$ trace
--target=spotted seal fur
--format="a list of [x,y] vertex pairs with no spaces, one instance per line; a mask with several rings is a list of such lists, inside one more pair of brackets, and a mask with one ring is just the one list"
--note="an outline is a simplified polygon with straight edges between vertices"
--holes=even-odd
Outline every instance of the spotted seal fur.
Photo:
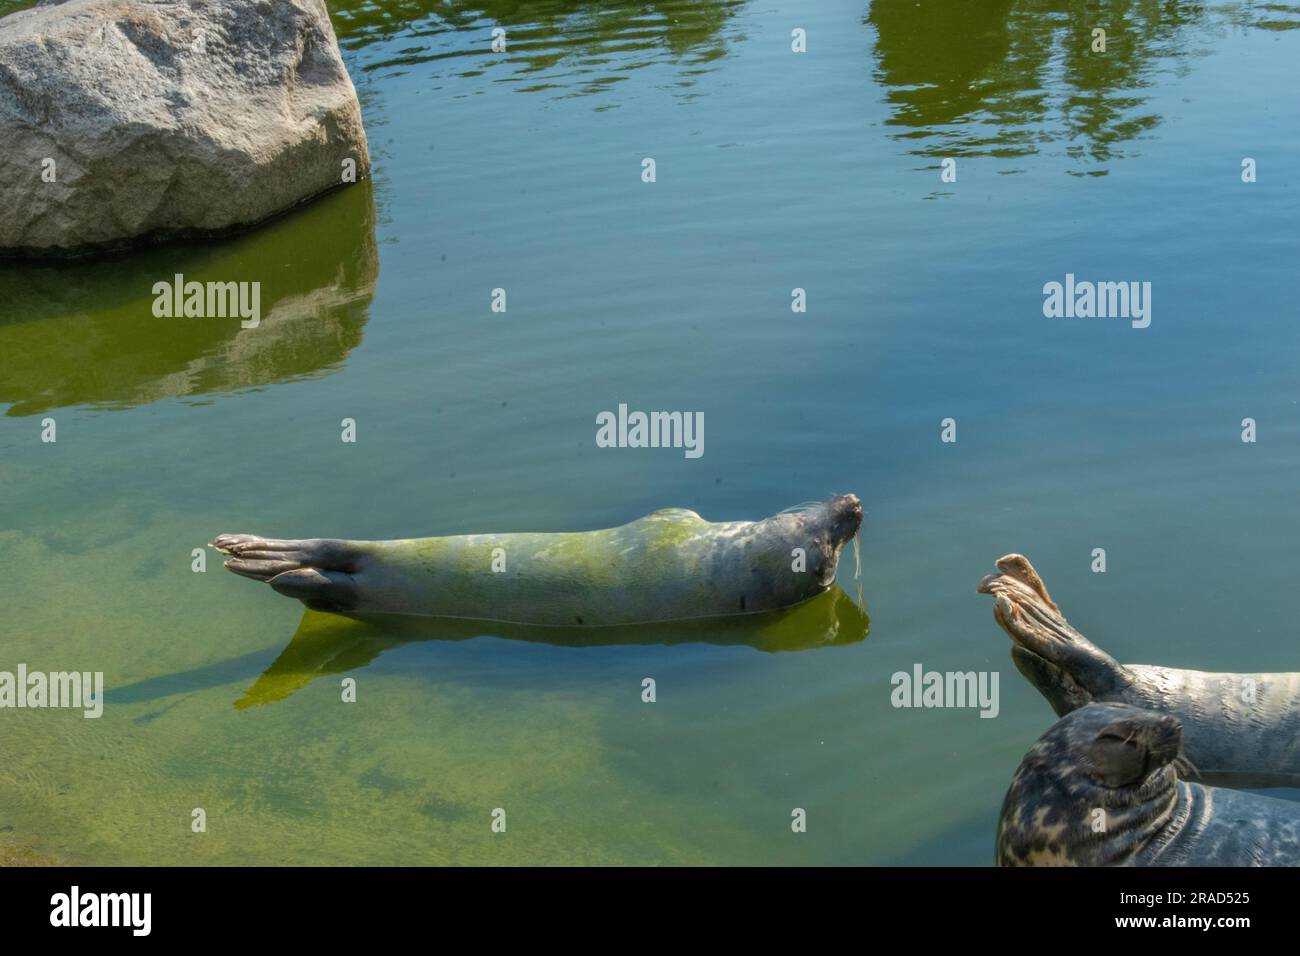
[[1181,755],[1182,729],[1177,717],[1115,703],[1090,703],[1066,715],[1039,738],[1019,765],[1003,804],[997,835],[997,863],[1007,866],[1300,866],[1300,804],[1261,795],[1207,786],[1180,779],[1180,771],[1193,770]]

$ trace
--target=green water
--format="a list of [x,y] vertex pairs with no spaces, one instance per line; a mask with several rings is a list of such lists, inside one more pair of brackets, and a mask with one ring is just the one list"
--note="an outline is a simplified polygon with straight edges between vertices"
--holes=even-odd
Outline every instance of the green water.
[[[1219,670],[1296,670],[1300,400],[1295,294],[1300,6],[1274,3],[842,2],[478,3],[413,1],[329,4],[370,135],[375,177],[242,238],[69,266],[0,265],[0,668],[103,670],[110,694],[100,720],[56,710],[0,711],[0,851],[91,863],[990,863],[997,810],[1013,769],[1052,713],[1015,672],[977,581],[1008,550],[1029,554],[1071,620],[1120,659]],[[586,636],[322,616],[191,556],[218,532],[366,538],[605,527],[674,505],[715,520],[760,517],[799,501],[851,491],[863,497],[862,581],[871,627],[837,595],[790,620]],[[180,271],[188,278],[262,281],[262,326],[242,331],[235,320],[154,319],[151,286]],[[1043,318],[1041,287],[1064,276],[1154,283],[1153,325]],[[704,411],[706,451],[595,448],[595,414],[618,406]],[[924,668],[1000,671],[1000,714],[892,708],[890,675]],[[1086,50],[1098,20],[1110,33],[1104,59]],[[1245,416],[1260,422],[1257,444],[1239,441]],[[958,420],[958,442],[939,442],[942,418]],[[1244,156],[1258,160],[1259,182],[1240,182]],[[508,52],[489,51],[496,25],[508,28]],[[958,158],[958,182],[940,182],[944,157]],[[1107,549],[1107,574],[1089,572],[1095,547]],[[793,287],[807,289],[808,312],[791,313]],[[358,442],[340,442],[341,419],[356,419]],[[807,30],[807,53],[790,52],[793,28]],[[790,832],[794,807],[807,810],[807,833]],[[641,702],[642,678],[656,679],[657,702]],[[192,809],[206,810],[207,833],[191,833]],[[44,418],[56,419],[57,443],[40,442]],[[496,287],[508,290],[507,313],[489,308]],[[491,832],[493,809],[507,810],[507,833]],[[641,182],[643,158],[656,159],[657,182]],[[357,680],[356,703],[340,700],[345,677]]]

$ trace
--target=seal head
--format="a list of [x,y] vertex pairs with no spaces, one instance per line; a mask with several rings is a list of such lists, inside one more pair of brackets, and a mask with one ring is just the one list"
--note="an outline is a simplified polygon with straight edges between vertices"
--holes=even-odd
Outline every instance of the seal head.
[[1115,703],[1090,703],[1063,717],[1034,744],[1019,766],[1003,805],[997,839],[997,863],[1004,866],[1121,865],[1131,862],[1172,818],[1178,795],[1176,766],[1182,765],[1182,727],[1176,717]]
[[828,588],[834,583],[839,559],[846,544],[857,535],[863,520],[863,509],[859,499],[854,493],[834,497],[818,505],[806,514],[806,530],[812,533],[821,559],[815,571],[822,586]]
[[863,521],[863,510],[860,499],[854,494],[846,494],[833,497],[821,505],[830,527],[830,532],[838,550],[857,534]]
[[785,542],[774,549],[783,564],[788,561],[789,548],[799,547],[805,551],[811,579],[818,593],[834,584],[839,559],[845,546],[857,535],[863,520],[863,509],[859,498],[852,493],[833,497],[825,501],[788,510],[753,525],[756,538],[773,542],[769,535]]

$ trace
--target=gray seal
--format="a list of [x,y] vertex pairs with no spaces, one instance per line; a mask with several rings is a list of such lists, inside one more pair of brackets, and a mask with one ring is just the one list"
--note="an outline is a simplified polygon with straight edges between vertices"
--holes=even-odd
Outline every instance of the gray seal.
[[1140,664],[1121,664],[1069,624],[1049,595],[1038,573],[1024,556],[1012,553],[996,562],[1002,573],[984,578],[977,590],[995,596],[995,619],[1013,640],[1012,657],[1018,669],[1047,699],[1059,717],[1095,700],[1122,703],[1175,716],[1182,724],[1186,752],[1204,781],[1241,787],[1300,786],[1300,673],[1217,673]]
[[1300,866],[1300,805],[1251,793],[1205,786],[1180,779],[1182,728],[1177,717],[1116,703],[1093,703],[1079,708],[1058,721],[1031,748],[1017,770],[1003,804],[997,835],[997,864],[1009,866]]
[[300,599],[311,609],[345,612],[418,615],[550,626],[619,626],[760,613],[793,607],[826,592],[833,584],[843,547],[856,537],[864,516],[859,498],[850,494],[790,510],[759,521],[709,522],[686,509],[664,509],[620,527],[586,532],[482,534],[383,541],[324,539],[278,540],[247,534],[220,534],[211,545],[231,557],[225,566],[237,574],[268,583],[276,592]]

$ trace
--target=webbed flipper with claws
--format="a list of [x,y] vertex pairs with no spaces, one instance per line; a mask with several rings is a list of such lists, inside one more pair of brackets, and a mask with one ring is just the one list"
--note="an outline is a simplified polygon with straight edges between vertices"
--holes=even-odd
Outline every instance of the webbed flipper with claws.
[[1132,682],[1124,667],[1086,638],[1068,623],[1030,562],[1022,555],[1010,553],[997,561],[1001,573],[985,577],[978,586],[978,592],[994,595],[995,600],[994,617],[1014,643],[1012,657],[1018,669],[1049,701],[1058,715],[1063,715],[1093,700],[1111,699]]
[[249,534],[221,534],[210,545],[231,558],[224,565],[234,573],[267,583],[277,592],[300,600],[313,610],[344,611],[354,609],[357,603],[357,589],[353,574],[358,568],[360,556],[350,542],[333,539],[307,539],[295,540],[265,539]]

